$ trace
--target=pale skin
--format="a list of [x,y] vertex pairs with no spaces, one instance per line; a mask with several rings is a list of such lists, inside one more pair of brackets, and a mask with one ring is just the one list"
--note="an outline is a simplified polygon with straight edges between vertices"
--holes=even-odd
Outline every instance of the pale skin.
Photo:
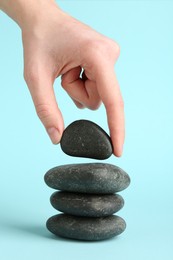
[[[21,27],[24,53],[24,77],[27,84],[33,100],[37,114],[54,144],[59,143],[64,129],[63,117],[54,94],[53,84],[57,77],[61,76],[61,84],[64,89],[72,99],[78,108],[88,108],[94,110],[98,108],[103,101],[107,115],[107,119],[114,150],[114,155],[118,157],[122,155],[125,134],[124,119],[124,104],[117,79],[114,70],[114,66],[119,56],[120,49],[116,42],[97,32],[88,26],[77,20],[61,10],[54,0],[0,0],[0,9],[13,19]],[[84,71],[82,78],[80,77],[81,71]]]

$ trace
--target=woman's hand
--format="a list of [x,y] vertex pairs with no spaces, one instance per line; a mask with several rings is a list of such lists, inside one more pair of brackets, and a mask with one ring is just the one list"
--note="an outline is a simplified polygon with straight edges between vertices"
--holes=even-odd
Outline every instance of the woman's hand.
[[[75,19],[61,10],[53,0],[30,0],[26,1],[22,0],[16,0],[20,3],[18,8],[15,6],[13,11],[11,6],[9,11],[5,10],[20,26],[22,30],[22,34],[24,51],[24,76],[32,97],[38,115],[46,129],[53,143],[59,143],[64,127],[63,118],[55,97],[53,86],[55,79],[60,75],[62,79],[62,86],[67,92],[75,103],[77,107],[82,108],[97,109],[103,101],[107,114],[108,123],[115,156],[121,156],[124,142],[124,107],[122,98],[114,70],[114,66],[119,54],[119,47],[116,42],[98,33],[88,26]],[[5,1],[10,2],[10,0]]]

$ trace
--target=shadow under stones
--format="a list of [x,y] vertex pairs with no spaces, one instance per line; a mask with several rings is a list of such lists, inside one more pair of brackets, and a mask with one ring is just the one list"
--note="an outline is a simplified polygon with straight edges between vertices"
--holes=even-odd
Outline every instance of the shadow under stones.
[[48,239],[56,240],[60,242],[60,241],[74,243],[92,244],[93,243],[105,243],[110,241],[114,239],[114,240],[118,240],[119,238],[119,236],[111,238],[104,240],[93,241],[83,240],[74,239],[57,236],[48,231],[45,225],[40,225],[24,223],[19,223],[5,222],[7,223],[3,223],[3,227],[6,229],[13,231],[15,231],[18,233],[23,233],[28,234],[34,236],[40,237]]

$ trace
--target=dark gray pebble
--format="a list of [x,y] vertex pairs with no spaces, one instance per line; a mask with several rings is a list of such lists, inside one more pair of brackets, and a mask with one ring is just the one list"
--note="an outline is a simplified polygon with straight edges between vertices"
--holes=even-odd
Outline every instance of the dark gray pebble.
[[100,160],[109,158],[112,154],[113,150],[111,140],[107,133],[99,126],[96,124],[90,121],[86,120],[79,120],[70,124],[64,131],[60,142],[62,150],[67,154],[72,156],[89,158],[100,159]]
[[52,188],[59,190],[66,191],[84,193],[106,194],[110,194],[121,191],[128,187],[130,183],[130,179],[127,173],[120,168],[111,164],[101,163],[88,163],[84,164],[72,164],[60,166],[55,167],[49,170],[45,175],[45,180],[46,184]]
[[56,209],[62,212],[73,215],[77,216],[96,217],[102,217],[111,215],[117,212],[124,206],[124,202],[123,198],[119,195],[117,194],[113,195],[111,194],[107,195],[103,195],[85,194],[81,193],[61,192],[57,192],[53,193],[50,199],[51,205]]
[[126,224],[124,220],[118,216],[113,215],[111,216],[99,218],[81,217],[74,216],[65,214],[59,214],[49,218],[46,224],[48,230],[54,234],[60,236],[73,239],[84,240],[88,240],[93,241],[98,240],[102,240],[106,239],[111,238],[120,234],[125,230],[126,226]]

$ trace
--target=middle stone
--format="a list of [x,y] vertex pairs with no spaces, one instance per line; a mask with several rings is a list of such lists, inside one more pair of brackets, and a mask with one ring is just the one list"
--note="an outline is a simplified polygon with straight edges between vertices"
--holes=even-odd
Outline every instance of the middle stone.
[[120,168],[114,165],[103,163],[87,163],[83,164],[73,164],[58,166],[51,169],[45,174],[45,181],[48,186],[52,188],[64,191],[81,193],[100,194],[112,194],[123,190],[128,187],[130,183],[130,179],[127,173]]
[[50,201],[53,207],[58,210],[65,213],[77,216],[96,217],[103,217],[111,215],[117,212],[124,206],[124,202],[123,198],[119,195],[117,194],[107,195],[85,194],[78,193],[64,192],[56,192],[51,195]]

